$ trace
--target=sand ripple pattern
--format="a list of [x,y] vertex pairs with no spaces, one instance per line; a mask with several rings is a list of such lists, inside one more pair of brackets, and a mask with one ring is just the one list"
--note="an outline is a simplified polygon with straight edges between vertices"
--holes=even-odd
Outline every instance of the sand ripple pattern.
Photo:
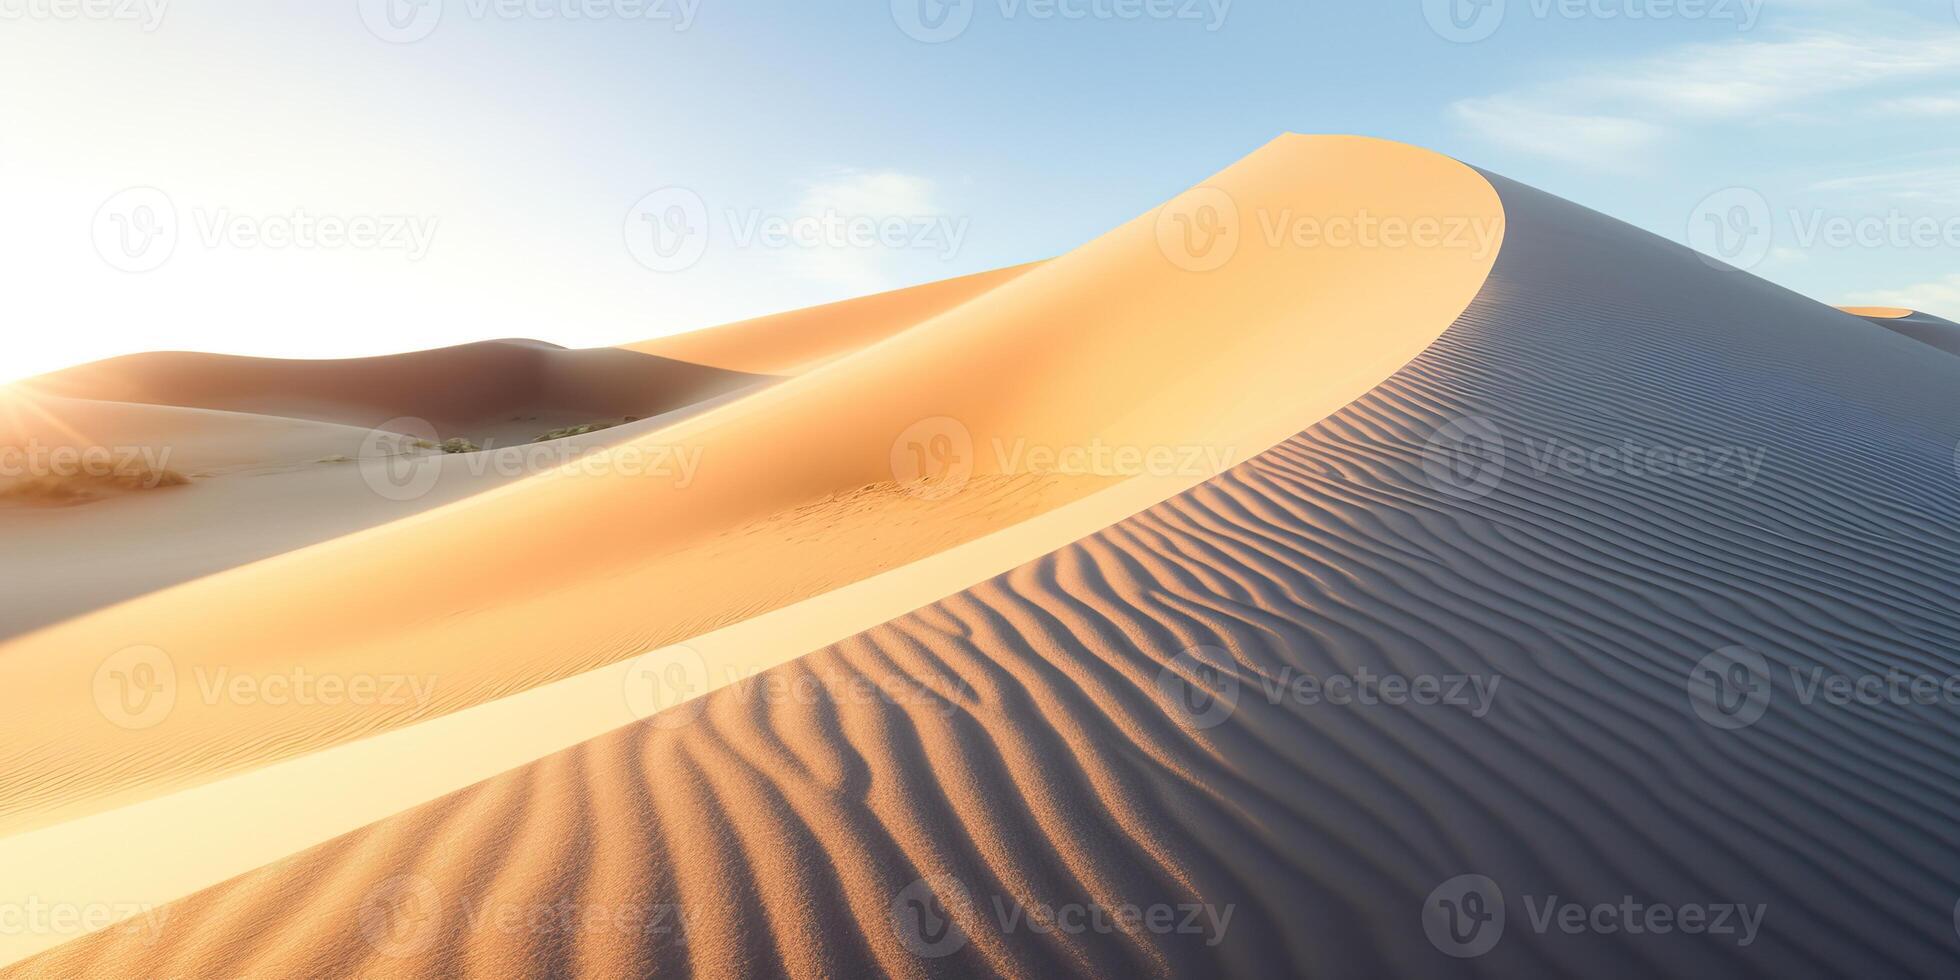
[[[1495,177],[1511,220],[1506,249],[1482,298],[1430,351],[1345,411],[1222,478],[997,579],[640,726],[622,730],[176,903],[157,927],[102,933],[30,961],[18,975],[277,976],[827,976],[1950,975],[1960,963],[1960,707],[1804,703],[1789,672],[1960,674],[1960,362],[1551,197]],[[1536,929],[1531,911],[1552,896],[1580,903],[1763,906],[1755,937]],[[1356,675],[1500,677],[1487,714],[1458,705],[1340,705],[1266,696],[1267,681]],[[1769,664],[1771,698],[1758,722],[1732,731],[1702,722],[1686,695],[1690,669],[1708,653],[1742,644]],[[1757,474],[1684,476],[1537,465],[1544,446],[1734,448],[1762,454]],[[1423,928],[1433,888],[1472,872],[1501,887],[1508,914],[1500,940],[1482,956],[1448,957]],[[1163,672],[1184,649],[1228,651],[1208,690],[1238,685],[1237,707],[1217,725],[1196,728]],[[1502,468],[1438,471],[1431,436],[1470,420],[1499,436]],[[1092,928],[1071,908],[1176,908],[1172,927]],[[1187,929],[1186,905],[1230,919]]]

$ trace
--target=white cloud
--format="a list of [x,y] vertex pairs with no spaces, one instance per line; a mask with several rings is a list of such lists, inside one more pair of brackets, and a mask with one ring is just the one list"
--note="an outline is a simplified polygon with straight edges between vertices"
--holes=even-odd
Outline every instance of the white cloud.
[[1604,73],[1585,80],[1582,86],[1608,98],[1624,99],[1649,110],[1672,113],[1685,112],[1710,118],[1734,118],[1802,104],[1824,97],[1896,81],[1960,74],[1960,31],[1946,30],[1911,39],[1831,33],[1804,33],[1773,41],[1740,40],[1722,43],[1689,45],[1634,64],[1626,71]]
[[1809,190],[1829,193],[1868,194],[1921,206],[1960,208],[1960,164],[1908,169],[1896,169],[1826,180],[1811,184]]
[[1960,95],[1928,95],[1887,99],[1879,102],[1877,108],[1880,112],[1901,116],[1960,116]]
[[1459,101],[1451,107],[1452,116],[1491,142],[1527,153],[1617,170],[1629,164],[1637,152],[1648,149],[1665,135],[1664,128],[1641,120],[1605,115],[1589,115],[1558,111],[1515,98],[1495,97]]
[[1938,28],[1910,38],[1821,32],[1792,33],[1773,40],[1743,40],[1683,45],[1657,55],[1587,69],[1569,77],[1507,93],[1456,101],[1450,108],[1453,118],[1490,142],[1534,154],[1612,169],[1631,151],[1653,147],[1681,126],[1794,115],[1827,107],[1826,119],[1873,111],[1911,111],[1926,115],[1960,109],[1960,99],[1893,94],[1887,101],[1853,107],[1825,103],[1889,85],[1960,75],[1960,30]]
[[825,222],[820,242],[788,250],[792,270],[801,277],[861,294],[892,287],[892,267],[899,255],[883,244],[863,245],[840,239],[837,228],[846,228],[843,237],[867,232],[875,225],[899,222],[912,226],[945,218],[945,212],[935,200],[936,184],[930,178],[893,171],[841,171],[809,182],[793,212],[801,219]]

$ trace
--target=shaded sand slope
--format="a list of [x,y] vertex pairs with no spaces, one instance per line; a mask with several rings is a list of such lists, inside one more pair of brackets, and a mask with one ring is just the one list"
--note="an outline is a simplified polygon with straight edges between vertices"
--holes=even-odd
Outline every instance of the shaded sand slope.
[[202,474],[308,462],[338,454],[358,454],[369,430],[307,420],[166,406],[45,396],[16,389],[0,389],[0,446],[155,449],[149,457],[181,472]]
[[[110,493],[85,506],[0,506],[0,534],[10,546],[0,552],[0,579],[8,582],[8,602],[0,607],[0,636],[9,638],[118,602],[428,510],[535,473],[534,455],[547,465],[629,439],[714,401],[635,423],[563,440],[546,447],[518,447],[447,457],[413,445],[412,439],[327,422],[171,406],[73,399],[9,389],[0,393],[0,447],[34,448],[39,465],[52,465],[54,449],[102,449],[110,460],[159,464],[191,481],[166,493]],[[382,495],[375,490],[397,485],[391,473],[411,458],[439,473],[423,493]]]
[[[1955,953],[1960,716],[1950,708],[1842,707],[1800,701],[1784,670],[1960,672],[1960,489],[1953,466],[1960,365],[1741,273],[1714,271],[1682,248],[1501,179],[1512,230],[1478,303],[1421,358],[1344,411],[1227,475],[1027,566],[763,676],[175,903],[157,926],[101,934],[24,964],[12,976],[268,974],[933,975],[1715,976],[1950,975]],[[1588,903],[1768,903],[1753,943],[1726,936],[1534,932],[1527,903],[1552,895]],[[1268,701],[1259,680],[1360,672],[1501,677],[1490,709]],[[1224,935],[1064,933],[1002,927],[996,904],[1203,903],[1234,908]],[[1551,440],[1576,446],[1741,447],[1763,454],[1754,478],[1538,470],[1527,449]],[[1684,681],[1702,656],[1747,643],[1773,666],[1773,700],[1755,725],[1726,732],[1697,720]],[[1503,938],[1482,958],[1446,958],[1425,937],[1421,910],[1439,883],[1471,871],[1496,881],[1508,904]],[[1194,644],[1229,649],[1237,709],[1212,728],[1193,728],[1163,667]],[[1426,447],[1440,427],[1485,418],[1504,454],[1459,471]],[[920,880],[933,880],[968,941],[912,930]]]
[[[1355,137],[1279,138],[1191,194],[868,349],[559,469],[428,512],[101,610],[0,646],[0,685],[12,709],[0,714],[0,829],[17,830],[122,803],[440,714],[609,664],[914,561],[1133,478],[1158,477],[1166,498],[1284,439],[1373,387],[1432,342],[1477,294],[1501,240],[1502,210],[1487,180],[1458,162],[1412,147]],[[1300,247],[1247,234],[1219,269],[1196,269],[1161,236],[1180,213],[1210,214],[1221,206],[1319,221],[1450,216],[1485,233],[1437,247]],[[279,703],[208,694],[217,678],[287,677],[300,669],[345,677],[422,678],[426,697],[389,703]],[[137,727],[75,722],[114,713],[94,699],[107,658],[136,645],[163,651],[180,691],[164,719]],[[1038,462],[1028,448],[1169,452],[1164,472]],[[1143,500],[1105,517],[1111,523],[1140,509]]]
[[1960,324],[1933,315],[1900,308],[1867,308],[1845,307],[1845,311],[1949,353],[1960,354]]
[[892,336],[976,298],[1030,271],[1034,263],[940,281],[841,302],[782,313],[712,328],[622,346],[628,350],[735,371],[781,376],[796,375]]
[[60,396],[189,407],[302,418],[373,429],[405,416],[429,422],[443,438],[464,437],[482,444],[523,442],[559,427],[628,416],[649,417],[767,381],[762,377],[616,349],[569,350],[535,340],[498,340],[414,353],[344,360],[288,360],[177,352],[135,354],[84,365],[17,383],[23,389]]

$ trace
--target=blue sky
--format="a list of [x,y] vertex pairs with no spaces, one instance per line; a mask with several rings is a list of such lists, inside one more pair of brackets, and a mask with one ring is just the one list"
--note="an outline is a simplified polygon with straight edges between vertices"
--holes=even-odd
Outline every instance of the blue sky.
[[345,356],[518,335],[581,346],[621,342],[1057,254],[1149,209],[1284,131],[1364,133],[1426,145],[1682,241],[1693,227],[1729,228],[1752,271],[1826,301],[1909,305],[1960,318],[1960,0],[1488,0],[1009,0],[732,3],[715,0],[246,0],[0,0],[0,214],[8,320],[26,344],[0,380],[135,349],[189,348],[284,356]]

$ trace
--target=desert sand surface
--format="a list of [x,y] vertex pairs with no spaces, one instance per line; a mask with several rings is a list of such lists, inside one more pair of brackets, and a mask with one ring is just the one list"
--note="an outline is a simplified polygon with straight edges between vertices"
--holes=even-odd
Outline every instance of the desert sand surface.
[[1908,337],[1952,354],[1960,354],[1960,324],[1937,316],[1903,308],[1873,308],[1843,307],[1843,311],[1886,327]]
[[[386,523],[90,612],[0,645],[0,679],[20,705],[0,720],[0,827],[17,832],[83,817],[549,684],[812,598],[1150,475],[1161,492],[1145,501],[1120,496],[1099,527],[1209,478],[1347,404],[1413,358],[1452,322],[1482,285],[1501,241],[1504,214],[1488,181],[1466,166],[1424,150],[1363,138],[1285,137],[1215,176],[1204,186],[1063,257],[974,285],[969,300],[923,303],[924,320],[850,354],[601,449],[584,459]],[[1178,243],[1179,215],[1211,221],[1218,206],[1337,222],[1361,212],[1404,222],[1450,214],[1485,233],[1444,248],[1311,248],[1250,235],[1187,252]],[[280,703],[232,695],[230,684],[287,680],[299,675],[391,679],[402,697]],[[797,635],[802,651],[891,618],[881,607],[828,636]],[[1028,552],[1029,558],[1079,537],[1086,528]],[[984,565],[960,586],[1000,571]],[[63,727],[77,716],[111,723]],[[174,692],[166,707],[146,693]]]
[[[1960,769],[1960,722],[1951,705],[1838,704],[1802,696],[1804,677],[1951,676],[1960,671],[1959,361],[1743,273],[1713,268],[1683,247],[1493,175],[1507,223],[1502,250],[1470,307],[1419,356],[1337,412],[1231,471],[1022,566],[753,678],[282,860],[14,966],[8,976],[388,975],[1815,976],[1949,974],[1960,879],[1952,772]],[[1530,925],[1545,899],[1740,909],[1725,934],[1566,933]],[[1429,935],[1439,893],[1462,874],[1486,875],[1509,910],[1494,948],[1460,959]],[[1768,693],[1757,718],[1712,715],[1688,682],[1711,655],[1741,646],[1761,657]],[[1362,704],[1300,698],[1292,680],[1461,678],[1460,701]],[[1092,907],[1172,910],[1163,928],[1049,929],[1045,914]]]

